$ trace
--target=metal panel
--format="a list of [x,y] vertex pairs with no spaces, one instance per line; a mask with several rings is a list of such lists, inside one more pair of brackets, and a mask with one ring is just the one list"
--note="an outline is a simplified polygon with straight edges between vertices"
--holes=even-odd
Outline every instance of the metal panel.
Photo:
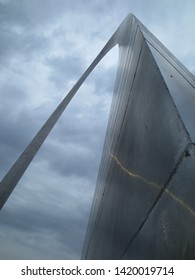
[[175,66],[169,61],[159,52],[154,48],[151,45],[150,48],[156,61],[159,66],[162,75],[165,81],[179,113],[182,120],[188,132],[192,142],[195,142],[195,123],[194,119],[195,115],[194,110],[195,112],[195,85],[190,79],[188,80],[180,68]]
[[125,259],[133,258],[136,259],[195,259],[195,203],[194,205],[195,189],[194,185],[195,179],[195,152],[194,145],[189,145],[182,157],[177,169],[167,188],[145,224],[134,241],[128,249],[123,257]]
[[[183,194],[175,193],[173,189],[175,185],[173,178],[178,178],[183,184],[184,190],[185,176],[184,171],[177,173],[192,141],[195,113],[195,96],[192,75],[167,51],[165,47],[134,18],[129,28],[132,35],[136,32],[138,40],[129,40],[129,51],[126,45],[120,55],[121,60],[119,69],[125,69],[118,72],[113,103],[111,111],[97,185],[97,189],[89,223],[89,228],[83,252],[83,257],[89,259],[138,259],[181,258],[194,257],[188,243],[195,246],[194,227],[194,215],[189,215],[189,211],[194,203],[194,188],[195,176],[190,177],[188,189],[184,195],[191,197],[191,205],[188,201],[189,207],[181,207]],[[190,162],[190,167],[184,167],[187,175],[195,163]],[[174,241],[178,233],[179,241]]]

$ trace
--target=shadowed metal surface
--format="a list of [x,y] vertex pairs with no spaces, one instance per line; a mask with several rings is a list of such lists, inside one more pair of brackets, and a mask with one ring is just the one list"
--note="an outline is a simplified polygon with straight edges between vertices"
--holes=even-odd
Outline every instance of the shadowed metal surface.
[[128,15],[93,62],[43,126],[4,178],[0,184],[0,209],[4,204],[22,176],[35,155],[68,104],[84,81],[99,62],[114,45],[119,44],[119,61],[115,87],[97,184],[82,256],[87,259],[167,259],[172,258],[176,259],[195,258],[195,204],[194,171],[195,163],[194,159],[195,117],[195,81],[193,75],[132,15]]
[[83,258],[90,259],[178,259],[195,258],[195,190],[194,186],[195,180],[194,175],[194,149],[193,145],[195,133],[195,84],[194,77],[133,15],[126,28],[126,42],[119,44],[120,58],[114,94],[96,189],[94,200],[83,250]]

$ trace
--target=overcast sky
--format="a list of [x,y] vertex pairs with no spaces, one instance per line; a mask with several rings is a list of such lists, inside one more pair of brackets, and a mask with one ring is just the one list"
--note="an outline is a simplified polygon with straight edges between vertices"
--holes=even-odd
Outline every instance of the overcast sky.
[[[128,13],[132,13],[195,75],[195,34],[194,30],[195,22],[195,0],[187,0],[64,0],[0,0],[0,174],[2,178],[44,122],[105,44]],[[54,128],[0,213],[0,259],[76,259],[80,258],[96,181],[104,139],[117,66],[118,52],[117,46],[102,61],[82,86]]]

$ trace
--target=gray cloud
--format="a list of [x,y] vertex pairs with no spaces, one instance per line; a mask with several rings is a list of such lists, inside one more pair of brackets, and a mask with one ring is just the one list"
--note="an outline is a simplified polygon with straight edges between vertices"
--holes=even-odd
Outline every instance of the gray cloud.
[[[0,87],[0,175],[3,176],[57,105],[101,49],[123,19],[130,12],[134,13],[190,70],[194,71],[193,58],[193,51],[195,36],[193,31],[194,21],[194,1],[171,1],[165,0],[133,1],[93,1],[33,0],[29,1],[21,0],[11,1],[0,1],[0,64],[1,68]],[[80,257],[95,186],[102,149],[116,72],[116,67],[118,56],[118,50],[113,51],[98,66],[82,86],[38,153],[6,204],[0,214],[0,259],[76,259]]]
[[0,31],[0,35],[2,43],[1,42],[0,49],[0,55],[2,60],[7,58],[7,59],[12,57],[16,55],[22,55],[28,57],[32,56],[36,54],[37,55],[48,48],[49,40],[45,37],[39,35],[31,34],[27,34],[23,33],[21,34],[16,30],[11,30],[3,29],[1,30]]
[[54,57],[51,57],[47,59],[46,64],[50,66],[51,71],[50,80],[55,83],[56,86],[60,89],[64,89],[65,85],[71,80],[74,80],[79,78],[82,72],[84,72],[83,66],[84,64],[80,57],[76,57],[67,55],[68,56],[62,57],[58,56]]

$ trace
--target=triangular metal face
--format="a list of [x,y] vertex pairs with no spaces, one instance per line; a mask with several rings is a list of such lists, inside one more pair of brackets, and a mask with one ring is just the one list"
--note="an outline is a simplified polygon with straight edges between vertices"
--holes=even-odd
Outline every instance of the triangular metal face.
[[174,63],[170,60],[169,60],[161,53],[151,45],[149,44],[152,53],[158,65],[164,80],[169,90],[171,96],[174,102],[180,116],[183,122],[187,132],[192,141],[195,142],[195,122],[193,121],[195,118],[195,109],[194,111],[195,105],[195,83],[191,75],[184,71],[182,67],[178,64]]
[[[127,25],[123,26],[120,44],[120,59],[114,94],[99,174],[96,191],[83,253],[83,257],[88,259],[153,258],[186,258],[185,251],[189,256],[193,251],[185,250],[178,244],[184,244],[187,237],[187,232],[192,230],[192,224],[194,210],[182,200],[181,189],[177,196],[177,188],[174,183],[174,192],[169,188],[176,177],[181,178],[183,174],[182,167],[187,153],[193,159],[192,139],[194,135],[194,127],[195,97],[193,76],[158,42],[134,16],[129,16]],[[182,232],[180,241],[174,243],[180,223],[180,217],[176,216],[178,210],[186,221],[180,231]],[[188,183],[189,186],[194,185],[195,178],[191,176]],[[190,196],[195,196],[195,190],[192,187]],[[185,106],[191,104],[189,112]],[[167,210],[163,209],[162,199]],[[153,239],[156,242],[151,250]],[[188,191],[183,184],[184,193]],[[191,169],[195,160],[191,160]],[[158,223],[154,218],[159,219]]]
[[139,22],[138,23],[141,31],[147,43],[158,66],[161,72],[163,78],[169,90],[171,96],[175,104],[188,133],[192,141],[195,142],[195,122],[191,121],[195,118],[195,100],[194,96],[195,88],[195,79],[194,75],[187,70],[160,42]]

